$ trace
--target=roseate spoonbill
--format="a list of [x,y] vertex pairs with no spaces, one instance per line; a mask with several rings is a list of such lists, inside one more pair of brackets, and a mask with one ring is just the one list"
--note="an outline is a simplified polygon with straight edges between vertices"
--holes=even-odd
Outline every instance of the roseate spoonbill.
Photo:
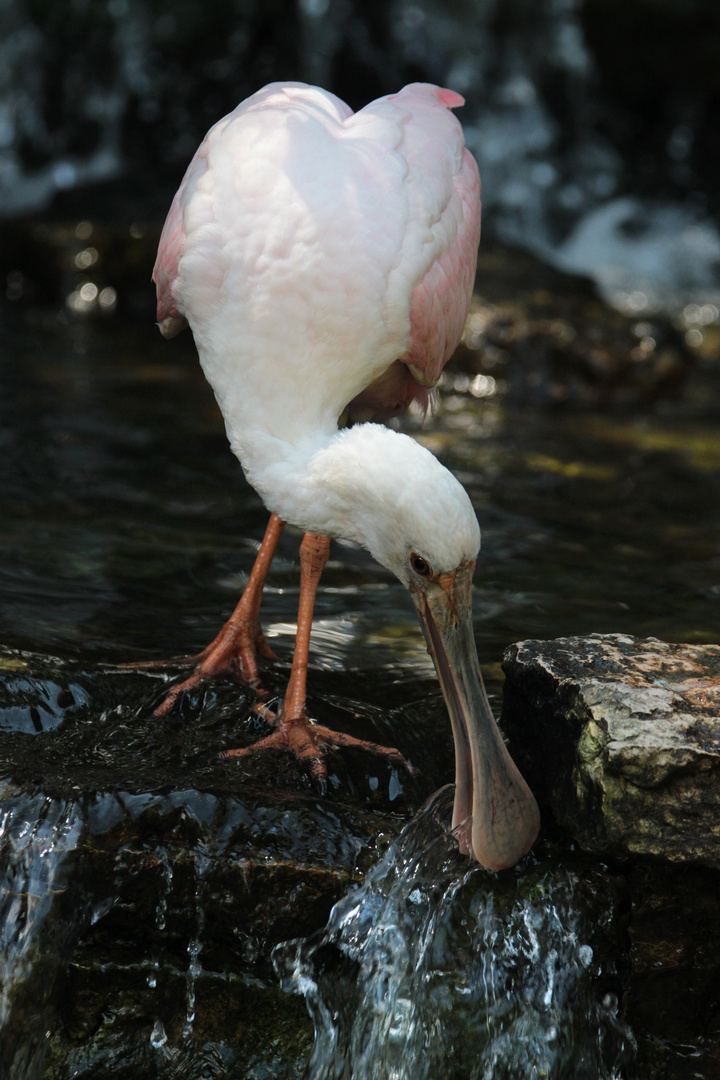
[[406,585],[417,609],[450,713],[456,749],[456,790],[453,821],[463,850],[491,869],[513,865],[530,848],[539,827],[538,806],[499,736],[482,683],[471,624],[471,579],[481,535],[471,503],[461,484],[419,443],[372,420],[387,418],[415,400],[423,403],[461,337],[474,280],[480,229],[479,173],[451,109],[464,103],[461,95],[428,84],[412,84],[355,112],[329,92],[299,83],[274,83],[254,94],[210,130],[191,162],[165,222],[154,272],[160,329],[167,338],[190,324],[202,366],[221,408],[232,449],[272,516],[240,604],[216,639],[196,658],[194,672],[171,691],[156,712],[167,713],[181,691],[217,674],[233,675],[258,688],[257,654],[272,656],[261,632],[259,614],[265,578],[285,521],[304,529],[297,639],[289,683],[271,735],[246,750],[225,752],[229,758],[273,746],[292,750],[322,784],[325,747],[354,745],[404,761],[398,752],[330,731],[307,718],[305,704],[308,647],[316,589],[332,536],[356,540]]

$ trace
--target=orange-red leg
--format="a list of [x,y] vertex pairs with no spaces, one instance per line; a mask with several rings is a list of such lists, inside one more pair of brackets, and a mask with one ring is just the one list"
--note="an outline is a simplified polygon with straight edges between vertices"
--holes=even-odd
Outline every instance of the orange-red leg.
[[301,577],[296,641],[290,677],[282,705],[277,715],[262,706],[257,710],[273,724],[275,729],[270,735],[247,748],[222,752],[219,757],[237,759],[268,749],[280,749],[294,754],[307,768],[311,776],[322,790],[326,789],[327,771],[324,759],[324,750],[329,747],[354,747],[388,759],[394,764],[409,769],[408,764],[398,750],[354,737],[342,732],[336,732],[309,719],[306,713],[306,688],[309,647],[315,601],[320,577],[329,555],[330,538],[319,534],[305,533],[300,549]]
[[[277,659],[265,640],[260,623],[260,614],[263,592],[271,562],[285,523],[274,512],[270,518],[266,531],[241,599],[230,618],[213,641],[198,655],[187,658],[185,662],[196,664],[193,672],[186,679],[174,686],[153,713],[158,716],[166,715],[182,693],[211,678],[226,677],[240,681],[257,690],[261,687],[257,659],[258,653],[272,660]],[[166,666],[166,661],[124,665],[138,669]]]
[[296,638],[291,671],[281,711],[281,718],[287,724],[306,719],[306,687],[310,640],[317,590],[320,578],[329,556],[330,542],[329,537],[320,534],[306,533],[300,546],[301,575]]

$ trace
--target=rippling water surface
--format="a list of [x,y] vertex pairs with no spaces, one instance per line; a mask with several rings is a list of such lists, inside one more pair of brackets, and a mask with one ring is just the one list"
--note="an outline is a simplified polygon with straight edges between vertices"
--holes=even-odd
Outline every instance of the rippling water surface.
[[[204,646],[236,599],[264,528],[266,513],[227,448],[217,409],[197,367],[190,341],[161,342],[144,328],[120,329],[117,324],[66,323],[49,316],[45,324],[8,327],[0,404],[4,445],[0,485],[3,514],[0,556],[0,632],[6,645],[113,661],[190,652]],[[506,644],[521,638],[590,632],[620,631],[679,640],[711,640],[717,635],[720,444],[715,412],[702,405],[670,405],[638,415],[513,411],[497,400],[448,391],[438,416],[417,434],[456,472],[473,497],[484,536],[476,577],[475,620],[482,663],[496,665]],[[430,675],[415,617],[399,583],[354,546],[336,543],[319,598],[313,662],[320,668],[397,669],[391,677],[417,679],[416,665]],[[297,536],[287,532],[273,567],[264,615],[283,662],[289,659],[297,588]]]

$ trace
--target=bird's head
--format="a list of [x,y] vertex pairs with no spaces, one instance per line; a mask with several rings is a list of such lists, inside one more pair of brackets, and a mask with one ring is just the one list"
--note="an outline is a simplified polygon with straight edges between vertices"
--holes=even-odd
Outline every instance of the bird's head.
[[496,869],[512,866],[530,849],[540,825],[537,804],[508,752],[494,720],[484,688],[475,647],[471,613],[472,576],[480,544],[480,530],[470,499],[461,484],[429,451],[410,438],[377,425],[367,424],[339,433],[326,460],[324,486],[338,519],[333,534],[356,540],[408,586],[443,690],[452,725],[456,757],[456,786],[453,819],[462,851],[473,854],[485,867]]
[[393,572],[403,584],[412,589],[427,580],[427,567],[434,573],[447,573],[474,562],[480,547],[480,530],[472,504],[464,488],[430,451],[411,438],[378,424],[362,424],[339,432],[328,451],[315,459],[312,467],[324,470],[323,485],[337,517],[333,534],[355,540],[367,549],[379,563]]

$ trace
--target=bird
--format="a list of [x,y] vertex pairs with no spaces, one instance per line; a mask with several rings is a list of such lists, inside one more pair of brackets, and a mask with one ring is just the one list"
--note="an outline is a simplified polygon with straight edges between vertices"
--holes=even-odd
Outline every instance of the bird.
[[191,161],[166,217],[154,270],[159,328],[167,338],[190,326],[200,361],[223,416],[230,446],[271,516],[240,603],[213,642],[192,660],[195,666],[154,711],[166,716],[182,693],[212,677],[232,676],[261,692],[259,657],[274,658],[259,624],[263,587],[285,522],[300,528],[300,596],[293,663],[283,701],[274,712],[264,709],[272,732],[249,748],[223,751],[224,758],[239,758],[271,748],[293,752],[322,788],[326,777],[325,750],[355,745],[404,764],[402,753],[314,723],[306,711],[308,651],[316,593],[333,537],[360,544],[407,587],[418,614],[446,702],[454,735],[456,777],[452,825],[462,852],[494,871],[514,865],[530,849],[540,828],[537,802],[505,746],[484,690],[471,623],[472,575],[480,545],[480,528],[469,497],[459,481],[421,443],[383,423],[415,402],[422,408],[461,338],[475,279],[481,217],[479,172],[453,110],[465,103],[460,93],[417,82],[354,111],[331,92],[299,82],[275,82],[254,93],[210,129]]

